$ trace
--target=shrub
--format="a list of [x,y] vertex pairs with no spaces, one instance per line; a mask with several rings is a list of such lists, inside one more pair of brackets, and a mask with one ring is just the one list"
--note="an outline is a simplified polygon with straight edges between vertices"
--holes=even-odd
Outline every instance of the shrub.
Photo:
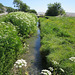
[[12,26],[14,25],[9,22],[8,23],[2,22],[1,22],[0,25],[0,75],[8,75],[9,73],[9,71],[12,66],[17,58],[19,52],[21,52],[22,48],[22,44],[19,37],[18,38],[18,33],[15,27],[16,26]]
[[35,32],[37,23],[37,19],[35,15],[33,14],[21,12],[13,12],[9,14],[8,14],[5,19],[4,21],[6,22],[10,22],[14,25],[15,25],[18,31],[18,33],[22,36],[27,37]]

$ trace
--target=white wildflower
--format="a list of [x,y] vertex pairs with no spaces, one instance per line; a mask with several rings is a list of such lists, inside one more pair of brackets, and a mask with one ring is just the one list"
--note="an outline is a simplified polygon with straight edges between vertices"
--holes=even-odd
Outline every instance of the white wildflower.
[[47,75],[47,73],[41,72],[41,74],[46,75]]
[[72,61],[75,62],[75,57],[71,57],[71,58],[68,59]]
[[16,66],[16,64],[13,65]]
[[52,62],[57,65],[58,64],[60,64],[58,62],[53,60]]
[[26,46],[29,47],[29,45]]
[[0,23],[4,23],[6,22],[2,22]]
[[23,66],[21,65],[18,67],[21,68]]
[[51,75],[51,72],[50,71],[45,69],[46,70],[42,70],[41,74],[47,75],[45,74]]
[[18,65],[14,66],[17,68],[18,68]]
[[0,36],[1,39],[3,37],[1,36]]
[[20,68],[24,66],[26,67],[27,66],[27,62],[25,60],[21,59],[22,60],[17,60],[14,65],[17,69],[19,67]]
[[24,66],[24,64],[21,65]]
[[49,67],[50,71],[53,71],[53,67]]
[[61,68],[59,69],[63,72],[65,71]]

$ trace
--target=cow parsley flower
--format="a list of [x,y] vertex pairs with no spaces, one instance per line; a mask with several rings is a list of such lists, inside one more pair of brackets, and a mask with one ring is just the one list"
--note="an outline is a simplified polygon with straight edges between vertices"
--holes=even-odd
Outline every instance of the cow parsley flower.
[[54,70],[53,67],[49,67],[50,71],[53,71]]
[[75,57],[71,57],[71,58],[68,59],[72,61],[75,62]]
[[6,22],[2,22],[0,23],[4,23]]
[[52,62],[57,65],[58,64],[60,64],[58,62],[53,60]]
[[26,67],[27,66],[27,62],[25,60],[21,59],[22,60],[17,60],[14,65],[16,68],[20,68],[24,66]]
[[1,36],[0,36],[1,39],[3,37]]
[[51,72],[48,70],[45,69],[41,71],[41,74],[47,75],[51,75]]

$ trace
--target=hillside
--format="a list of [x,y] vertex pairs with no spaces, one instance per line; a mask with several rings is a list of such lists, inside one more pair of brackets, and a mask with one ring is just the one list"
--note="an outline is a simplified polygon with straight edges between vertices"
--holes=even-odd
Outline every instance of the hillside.
[[4,7],[0,2],[0,13],[3,13],[4,11]]

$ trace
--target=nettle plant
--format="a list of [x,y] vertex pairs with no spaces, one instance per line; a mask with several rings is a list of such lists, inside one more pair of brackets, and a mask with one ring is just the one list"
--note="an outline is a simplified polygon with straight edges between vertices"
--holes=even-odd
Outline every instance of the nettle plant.
[[5,22],[10,22],[14,25],[15,25],[18,31],[19,35],[26,37],[28,37],[28,36],[33,34],[37,28],[36,25],[37,27],[37,18],[35,14],[28,13],[22,12],[13,12],[9,14],[8,14],[5,19]]

